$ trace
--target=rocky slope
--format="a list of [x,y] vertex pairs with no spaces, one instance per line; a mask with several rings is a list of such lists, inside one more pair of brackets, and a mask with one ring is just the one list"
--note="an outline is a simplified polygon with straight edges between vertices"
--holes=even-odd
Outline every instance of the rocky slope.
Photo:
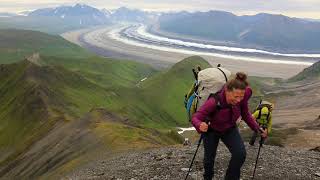
[[275,104],[275,109],[273,113],[273,127],[282,129],[291,128],[297,129],[297,133],[288,137],[285,146],[299,148],[309,149],[314,148],[320,145],[319,113],[320,111],[320,94],[319,67],[320,61],[307,68],[297,75],[285,82],[277,84],[269,89],[265,87],[266,94],[265,98],[274,102]]
[[[143,179],[162,179],[179,180],[184,179],[190,162],[195,151],[196,145],[183,147],[172,147],[148,150],[143,152],[134,152],[120,155],[110,158],[105,158],[101,157],[98,161],[94,162],[74,171],[61,179],[128,179],[132,180]],[[255,179],[301,179],[305,180],[312,179],[320,179],[320,156],[319,152],[313,151],[300,151],[264,145],[261,151],[259,160],[256,172]],[[215,169],[216,179],[223,179],[230,156],[229,152],[223,144],[220,144],[216,158]],[[242,174],[241,179],[251,179],[254,167],[255,160],[258,149],[258,144],[254,147],[247,147],[247,158],[242,170]],[[201,146],[193,167],[192,171],[188,179],[202,179],[203,167],[202,168],[203,151],[203,147]]]

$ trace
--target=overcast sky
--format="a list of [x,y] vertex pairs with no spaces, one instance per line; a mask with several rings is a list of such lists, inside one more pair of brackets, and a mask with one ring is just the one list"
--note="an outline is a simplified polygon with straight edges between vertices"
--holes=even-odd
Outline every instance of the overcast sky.
[[72,5],[78,3],[86,4],[100,9],[104,8],[113,9],[123,6],[147,10],[158,11],[175,11],[179,10],[196,11],[219,10],[228,11],[239,15],[248,14],[255,14],[263,12],[277,14],[282,14],[294,17],[303,17],[320,19],[320,0],[142,0],[77,0],[19,0],[21,1],[13,0],[0,0],[0,12],[18,12],[26,10],[32,10],[40,8],[55,7],[62,5]]

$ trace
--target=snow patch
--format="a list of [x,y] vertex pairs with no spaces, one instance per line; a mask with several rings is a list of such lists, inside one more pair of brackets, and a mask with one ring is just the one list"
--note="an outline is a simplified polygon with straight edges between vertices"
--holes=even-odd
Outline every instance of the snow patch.
[[181,134],[186,131],[195,131],[196,129],[194,127],[184,128],[179,127],[177,128],[181,130],[177,132],[179,133],[177,134]]
[[141,80],[140,81],[142,82],[146,80],[148,78],[146,77]]

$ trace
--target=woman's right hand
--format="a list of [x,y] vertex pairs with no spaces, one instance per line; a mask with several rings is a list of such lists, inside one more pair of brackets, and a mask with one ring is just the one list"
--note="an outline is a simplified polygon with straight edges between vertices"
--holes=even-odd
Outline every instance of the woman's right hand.
[[207,132],[208,130],[208,124],[204,122],[201,123],[199,128],[201,132]]
[[263,138],[267,138],[268,134],[267,129],[260,128],[259,130],[261,135]]

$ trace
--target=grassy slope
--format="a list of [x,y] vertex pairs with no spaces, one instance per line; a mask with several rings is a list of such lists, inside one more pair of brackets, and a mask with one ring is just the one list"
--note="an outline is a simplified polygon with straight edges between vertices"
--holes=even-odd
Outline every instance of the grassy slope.
[[[155,119],[150,118],[150,114],[152,114],[153,109],[150,109],[148,104],[142,101],[143,95],[137,86],[142,78],[148,77],[157,72],[149,66],[134,62],[94,57],[87,59],[63,59],[48,57],[45,61],[49,64],[58,64],[63,66],[72,71],[77,73],[96,85],[104,88],[116,96],[116,99],[112,100],[106,108],[111,111],[116,112],[122,116],[130,119],[141,125],[152,124],[150,127],[158,127],[155,123],[151,122]],[[88,107],[87,100],[82,98],[75,100],[80,107]],[[69,95],[73,96],[74,89],[70,89]],[[79,97],[84,97],[89,96],[88,94],[83,94]]]
[[[76,45],[70,44],[59,37],[51,36],[37,32],[20,30],[13,33],[3,33],[1,37],[3,41],[1,48],[6,49],[18,49],[22,52],[33,52],[35,48],[41,55],[40,63],[47,66],[41,67],[37,66],[27,61],[5,65],[1,65],[1,99],[9,103],[0,105],[1,126],[0,130],[3,135],[0,140],[2,156],[0,160],[3,164],[16,158],[35,142],[44,137],[56,122],[63,120],[67,122],[74,120],[82,116],[93,108],[101,107],[119,114],[130,122],[144,125],[145,116],[147,105],[140,101],[140,98],[133,93],[137,91],[135,86],[141,79],[154,73],[154,69],[149,66],[138,63],[97,57],[90,54]],[[132,141],[134,147],[148,145],[147,140],[164,144],[173,143],[180,139],[173,133],[160,133],[154,130],[146,128],[129,128],[121,123],[108,123],[104,122],[98,124],[94,130],[97,137],[101,136],[106,145],[114,137],[120,137],[116,144],[111,144],[116,148],[126,148],[125,144],[130,145]],[[13,60],[7,57],[22,57],[14,51],[6,51],[1,59],[0,63],[9,63],[22,60],[18,59]],[[126,134],[132,138],[124,138],[118,133]],[[39,51],[44,45],[49,45],[43,51]]]
[[[17,63],[6,65],[1,65],[0,71],[1,77],[0,89],[2,101],[7,102],[0,105],[1,128],[0,151],[4,153],[1,157],[1,164],[3,165],[9,162],[17,162],[22,163],[23,155],[27,148],[33,148],[35,143],[44,137],[54,126],[58,122],[63,123],[74,122],[88,112],[97,107],[120,114],[119,117],[132,125],[121,122],[101,121],[97,121],[105,115],[95,116],[92,123],[90,132],[94,134],[97,139],[107,147],[111,147],[116,151],[124,150],[130,148],[138,148],[153,147],[157,145],[172,144],[180,140],[175,133],[167,131],[160,132],[156,130],[144,127],[145,123],[141,121],[139,112],[147,112],[140,108],[149,106],[142,103],[137,103],[137,98],[132,94],[134,101],[131,102],[122,94],[127,92],[117,92],[116,89],[129,89],[124,86],[131,86],[138,80],[136,75],[143,72],[144,69],[153,71],[150,67],[141,66],[135,63],[128,63],[121,61],[99,61],[98,58],[96,64],[92,67],[105,65],[105,69],[110,68],[108,65],[112,64],[114,69],[127,67],[126,73],[121,73],[127,77],[122,84],[113,83],[113,87],[109,86],[104,87],[86,77],[79,74],[79,71],[73,72],[61,66],[52,65],[40,67],[28,61],[22,61]],[[3,171],[0,166],[0,172],[10,172],[10,167],[6,167]],[[114,74],[112,71],[106,71],[104,76]],[[60,162],[58,155],[52,162]],[[39,167],[38,175],[45,171]],[[86,148],[84,147],[79,147],[79,153]],[[84,66],[81,70],[87,70],[91,68]],[[48,63],[44,56],[41,61]],[[19,175],[30,173],[25,171]],[[123,77],[117,77],[121,81]],[[131,109],[135,111],[125,111]],[[71,157],[77,158],[79,155]],[[44,148],[51,145],[47,144]],[[43,154],[37,155],[43,157]]]
[[145,77],[157,72],[148,65],[146,65],[130,61],[126,61],[124,60],[120,61],[115,59],[98,57],[94,57],[86,58],[63,58],[49,57],[45,57],[45,62],[50,65],[60,65],[72,71],[82,75],[90,81],[106,88],[119,87],[134,87],[139,81]]
[[[80,74],[84,77],[92,82],[113,92],[118,98],[114,101],[110,102],[110,106],[106,107],[111,111],[116,112],[123,117],[129,118],[133,121],[145,127],[161,129],[166,129],[187,124],[183,102],[184,95],[189,88],[193,81],[192,68],[198,65],[202,67],[209,67],[209,64],[203,59],[199,57],[192,57],[185,59],[168,70],[163,72],[159,72],[153,76],[150,76],[156,72],[146,65],[141,65],[136,63],[123,61],[116,61],[108,59],[96,58],[92,58],[88,60],[70,59],[66,60],[49,57],[45,61],[50,64],[59,64],[71,70]],[[75,100],[81,106],[86,106],[86,100]],[[149,78],[143,82],[139,81],[145,77]],[[71,92],[70,96],[75,93]],[[83,93],[83,97],[87,96]]]
[[[168,71],[162,72],[148,79],[141,85],[143,93],[147,94],[146,95],[145,102],[149,104],[161,114],[168,116],[169,119],[163,119],[171,122],[172,125],[186,125],[188,121],[187,120],[186,114],[183,103],[185,94],[189,89],[194,81],[194,78],[191,70],[199,65],[203,68],[210,67],[209,63],[202,58],[198,56],[194,56],[185,59],[182,61],[176,64],[171,68]],[[160,112],[166,112],[166,115]]]
[[289,79],[288,82],[294,82],[303,80],[308,79],[319,79],[320,77],[320,61],[316,63],[315,63],[311,66],[307,68],[306,68],[301,72],[295,76]]
[[42,55],[59,57],[70,58],[87,58],[94,55],[84,49],[63,39],[62,37],[58,36],[50,35],[36,31],[16,30],[10,29],[5,30],[0,30],[0,51],[1,57],[0,62],[1,64],[6,63],[10,63],[18,61],[26,57],[30,56],[33,52],[38,52]]
[[[48,57],[42,57],[41,61],[51,65],[49,66],[39,67],[28,61],[23,61],[18,63],[7,65],[2,65],[1,74],[2,82],[1,80],[2,99],[6,102],[10,103],[10,99],[20,94],[25,96],[26,91],[36,89],[35,92],[42,91],[45,96],[40,98],[46,98],[53,99],[54,103],[62,101],[61,105],[68,108],[63,112],[71,114],[69,116],[80,117],[92,108],[99,107],[105,107],[111,110],[116,110],[120,107],[126,106],[126,99],[122,98],[117,89],[134,86],[140,79],[153,72],[154,70],[148,66],[130,62],[119,61],[101,58],[83,59],[74,59],[70,60]],[[14,110],[19,103],[24,104],[24,99],[15,99],[23,101],[16,104],[11,104]],[[97,76],[85,76],[88,74],[82,72],[91,72],[97,74]],[[40,106],[48,106],[47,102],[41,102]],[[6,104],[3,104],[5,109],[10,107]],[[34,98],[27,96],[32,100]],[[71,72],[69,69],[75,70]]]
[[[142,83],[141,88],[146,97],[145,101],[149,104],[149,108],[150,107],[154,106],[154,112],[158,112],[168,116],[172,125],[188,125],[185,109],[183,103],[184,95],[189,89],[194,80],[193,75],[191,69],[199,65],[203,68],[211,66],[202,58],[197,56],[186,58],[186,59],[176,64],[170,69],[167,71],[161,72]],[[250,102],[252,110],[256,106],[260,99],[265,97],[262,88],[267,85],[271,85],[277,83],[279,80],[271,78],[249,77],[250,86],[253,90],[253,95]]]
[[258,103],[259,105],[260,99],[266,100],[271,102],[275,102],[275,97],[270,95],[266,96],[264,91],[266,87],[271,87],[281,82],[282,80],[277,78],[261,77],[252,77],[252,76],[248,78],[248,80],[253,91],[253,94],[250,100],[250,107],[253,111],[256,107]]

